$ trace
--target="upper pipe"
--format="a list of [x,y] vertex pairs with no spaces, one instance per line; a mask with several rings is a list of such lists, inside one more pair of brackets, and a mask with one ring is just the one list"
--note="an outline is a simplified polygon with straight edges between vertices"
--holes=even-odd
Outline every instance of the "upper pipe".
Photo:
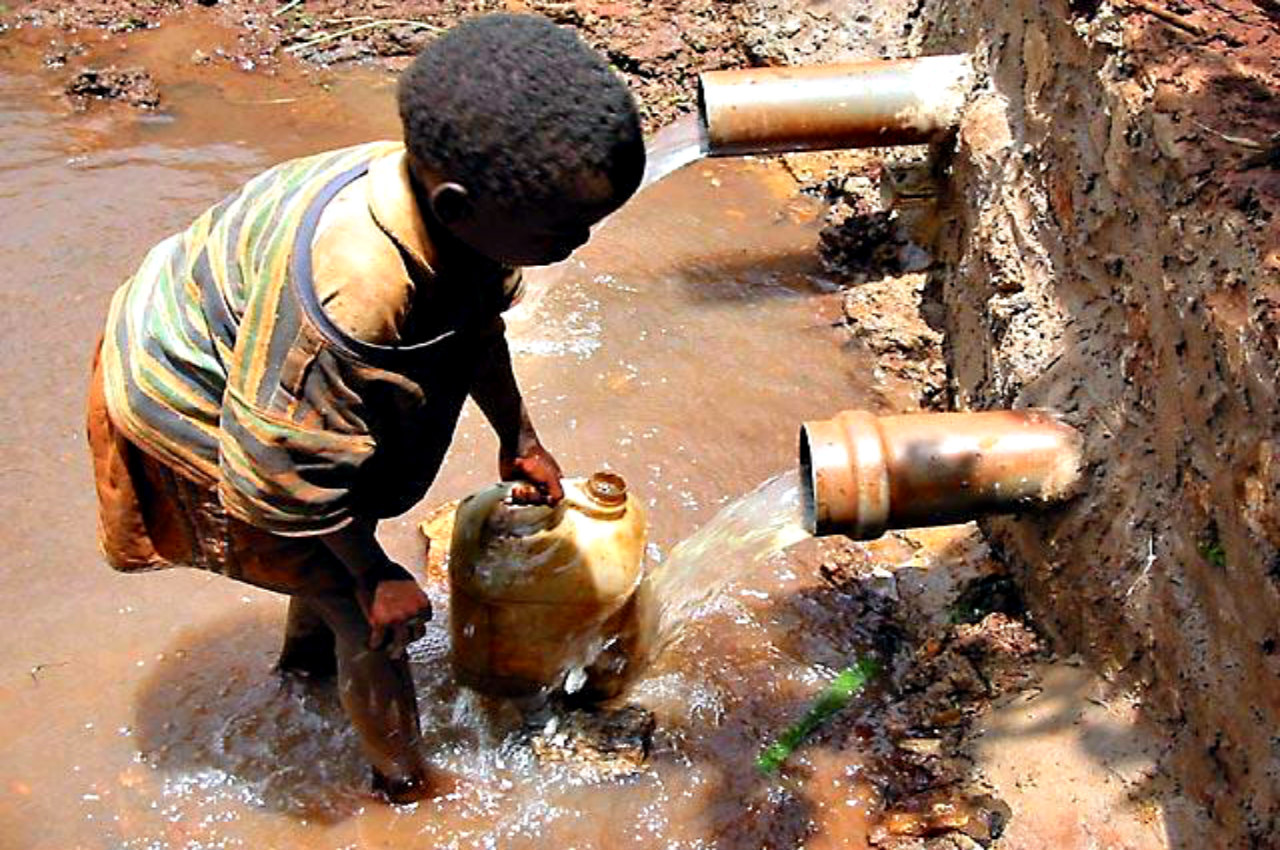
[[814,66],[761,68],[707,72],[699,77],[700,114],[707,131],[709,156],[722,156],[928,143],[956,128],[972,81],[972,64],[966,54],[914,58]]

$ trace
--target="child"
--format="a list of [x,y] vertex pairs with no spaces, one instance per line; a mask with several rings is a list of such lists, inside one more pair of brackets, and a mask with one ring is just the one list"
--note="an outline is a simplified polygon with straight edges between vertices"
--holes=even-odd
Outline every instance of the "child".
[[402,513],[423,498],[443,459],[465,397],[473,397],[500,437],[500,475],[523,482],[518,498],[553,503],[562,497],[559,466],[539,441],[517,388],[500,314],[519,296],[519,266],[559,262],[588,239],[590,227],[623,204],[638,187],[644,167],[643,139],[635,105],[623,82],[578,37],[537,16],[495,15],[461,24],[428,47],[401,77],[398,98],[406,142],[369,144],[284,163],[264,173],[154,249],[113,299],[91,386],[87,421],[99,500],[99,537],[111,565],[127,572],[184,564],[291,595],[280,670],[314,676],[337,674],[341,699],[372,765],[375,788],[395,802],[415,800],[430,793],[405,645],[420,636],[431,605],[410,574],[387,557],[374,537],[378,520]]

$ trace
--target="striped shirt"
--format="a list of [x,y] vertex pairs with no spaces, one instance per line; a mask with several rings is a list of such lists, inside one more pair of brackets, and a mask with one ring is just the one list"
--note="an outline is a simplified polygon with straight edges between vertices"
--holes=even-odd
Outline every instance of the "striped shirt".
[[[435,276],[431,248],[408,183],[401,144],[373,143],[282,163],[256,178],[149,252],[139,269],[113,297],[102,352],[106,400],[111,419],[131,442],[185,476],[217,489],[226,510],[239,519],[280,534],[317,534],[339,529],[356,516],[383,517],[404,512],[424,495],[439,468],[478,364],[494,345],[505,344],[500,314],[514,299],[519,274],[499,266],[468,270],[464,280]],[[429,302],[444,314],[424,317],[411,309],[417,291],[464,295]],[[359,200],[367,193],[368,203],[327,205],[338,195]]]

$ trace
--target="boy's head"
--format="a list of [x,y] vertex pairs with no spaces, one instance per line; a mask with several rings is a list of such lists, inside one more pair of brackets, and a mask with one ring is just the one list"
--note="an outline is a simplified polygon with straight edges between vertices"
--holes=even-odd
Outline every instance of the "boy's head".
[[477,18],[458,25],[426,48],[400,78],[399,105],[411,167],[434,216],[459,240],[483,254],[512,265],[538,265],[562,260],[588,238],[589,227],[623,204],[639,187],[645,159],[642,131],[635,104],[624,82],[574,34],[539,16],[498,14]]

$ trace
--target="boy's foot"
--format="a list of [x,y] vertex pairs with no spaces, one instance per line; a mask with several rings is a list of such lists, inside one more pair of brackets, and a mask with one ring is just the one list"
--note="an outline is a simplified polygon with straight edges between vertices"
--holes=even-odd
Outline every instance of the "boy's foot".
[[337,672],[337,660],[332,648],[319,649],[314,647],[286,645],[279,657],[275,666],[276,671],[283,675],[312,680],[333,678]]
[[442,795],[449,792],[453,783],[446,780],[442,782],[425,772],[392,778],[385,775],[376,768],[372,768],[372,790],[388,802],[399,805],[414,803],[426,799]]

